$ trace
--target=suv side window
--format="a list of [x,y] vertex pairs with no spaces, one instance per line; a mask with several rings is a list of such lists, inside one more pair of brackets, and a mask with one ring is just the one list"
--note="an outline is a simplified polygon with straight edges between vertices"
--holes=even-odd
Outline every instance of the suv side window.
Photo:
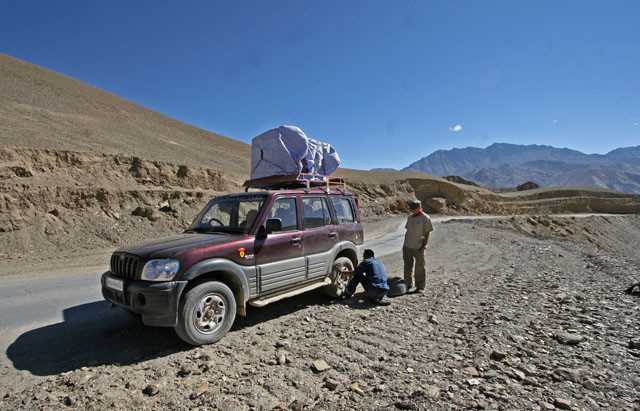
[[309,229],[316,228],[331,224],[331,218],[327,202],[324,197],[303,197],[302,201],[303,207],[303,213],[305,224],[305,229]]
[[354,223],[355,219],[352,207],[350,202],[347,198],[339,197],[331,197],[332,202],[335,210],[337,219],[339,224],[345,224]]
[[275,201],[269,213],[268,218],[280,218],[282,225],[282,231],[298,230],[297,218],[296,203],[296,198],[280,198]]

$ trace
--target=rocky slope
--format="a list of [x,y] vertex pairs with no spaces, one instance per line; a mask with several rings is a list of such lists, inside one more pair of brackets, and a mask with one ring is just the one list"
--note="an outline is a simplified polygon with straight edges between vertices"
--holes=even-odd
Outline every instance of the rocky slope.
[[[0,275],[14,274],[18,263],[22,265],[67,258],[93,250],[114,247],[148,238],[179,232],[187,227],[198,212],[213,195],[244,190],[241,185],[246,176],[212,169],[143,159],[136,157],[87,152],[0,147]],[[360,198],[361,212],[366,217],[408,213],[408,202],[417,197],[423,201],[427,210],[432,213],[463,214],[504,214],[586,212],[623,213],[640,213],[640,197],[611,191],[588,188],[568,188],[497,194],[479,187],[453,183],[441,178],[420,173],[382,172],[369,172],[341,169],[335,175],[345,177],[350,188]]]

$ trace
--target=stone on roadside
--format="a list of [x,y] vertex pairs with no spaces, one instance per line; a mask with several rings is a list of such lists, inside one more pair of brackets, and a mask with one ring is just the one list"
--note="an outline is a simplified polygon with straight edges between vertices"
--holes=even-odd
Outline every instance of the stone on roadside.
[[557,333],[553,336],[559,343],[567,345],[576,345],[583,341],[584,339],[585,338],[580,335],[571,333],[567,333],[561,332],[562,333]]
[[554,371],[554,375],[558,376],[562,379],[577,383],[581,381],[581,374],[580,370],[569,369],[565,368],[559,368]]
[[598,390],[597,386],[593,380],[591,379],[586,379],[583,383],[583,387],[591,391],[596,391]]
[[195,399],[199,397],[205,393],[208,390],[209,386],[208,382],[205,382],[198,387],[197,387],[195,391],[190,395],[190,399]]
[[446,207],[446,199],[441,197],[434,197],[426,200],[425,203],[426,206],[432,209],[437,213],[442,212]]
[[476,368],[474,367],[466,367],[462,369],[463,372],[473,377],[477,377],[480,375]]
[[159,387],[155,384],[149,384],[143,389],[143,393],[149,396],[154,396],[158,394],[159,392]]
[[438,398],[440,394],[440,388],[436,385],[429,385],[426,390],[427,395],[432,398]]
[[193,372],[192,368],[187,365],[182,365],[178,373],[178,376],[183,377],[188,375],[192,373]]
[[379,384],[374,387],[374,392],[384,392],[386,390],[386,386],[383,384]]
[[488,370],[483,373],[483,378],[488,379],[494,378],[498,376],[498,372],[496,370],[490,369],[492,370]]
[[365,392],[359,387],[359,383],[356,381],[357,382],[353,382],[349,387],[351,390],[363,396],[365,395]]
[[285,354],[281,352],[280,354],[279,352],[277,359],[277,363],[280,365],[285,365],[287,361],[286,355]]
[[501,361],[505,359],[507,355],[503,352],[494,350],[491,354],[489,358],[495,361]]
[[512,371],[511,369],[511,377],[519,381],[524,381],[526,376],[525,373],[517,369],[513,369]]
[[568,410],[572,409],[571,402],[571,401],[566,399],[560,398],[556,398],[554,402],[554,404],[557,408],[561,409]]
[[315,360],[311,365],[312,370],[317,373],[320,373],[328,370],[332,368],[323,360]]
[[323,385],[326,386],[329,390],[334,391],[338,388],[339,384],[339,382],[332,378],[328,377],[327,376],[324,380],[325,384]]
[[516,368],[521,371],[528,377],[533,377],[537,376],[538,373],[536,368],[532,365],[528,364],[521,364]]

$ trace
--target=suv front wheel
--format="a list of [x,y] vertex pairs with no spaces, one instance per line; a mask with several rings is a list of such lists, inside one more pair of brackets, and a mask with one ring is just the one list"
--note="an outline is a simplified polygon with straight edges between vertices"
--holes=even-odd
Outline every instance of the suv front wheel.
[[324,287],[325,293],[331,297],[336,298],[340,297],[343,294],[350,279],[349,275],[342,274],[336,267],[336,265],[340,265],[350,271],[354,270],[353,262],[349,258],[345,257],[338,257],[333,263],[332,270],[329,276],[331,280],[331,284]]
[[187,291],[181,300],[179,307],[178,323],[174,328],[177,335],[186,342],[196,346],[213,343],[221,339],[230,329],[234,321],[236,313],[236,303],[234,295],[230,288],[221,282],[212,281],[200,284]]

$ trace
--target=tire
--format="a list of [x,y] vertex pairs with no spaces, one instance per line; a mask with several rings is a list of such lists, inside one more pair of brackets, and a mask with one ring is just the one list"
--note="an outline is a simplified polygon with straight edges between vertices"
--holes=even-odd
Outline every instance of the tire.
[[221,282],[212,281],[200,284],[187,291],[179,303],[178,322],[174,329],[177,335],[186,342],[195,346],[214,343],[221,339],[230,330],[236,315],[236,303],[234,295],[230,288]]
[[387,296],[394,297],[403,295],[407,293],[407,289],[405,280],[401,278],[397,277],[390,277],[387,282],[389,287],[389,291],[387,292]]
[[338,269],[335,267],[338,263],[345,267],[350,271],[354,270],[353,262],[349,258],[345,257],[339,257],[333,262],[332,269],[329,275],[331,279],[332,283],[324,287],[325,293],[331,297],[335,298],[339,298],[343,294],[350,279],[350,277],[346,275],[340,273]]

